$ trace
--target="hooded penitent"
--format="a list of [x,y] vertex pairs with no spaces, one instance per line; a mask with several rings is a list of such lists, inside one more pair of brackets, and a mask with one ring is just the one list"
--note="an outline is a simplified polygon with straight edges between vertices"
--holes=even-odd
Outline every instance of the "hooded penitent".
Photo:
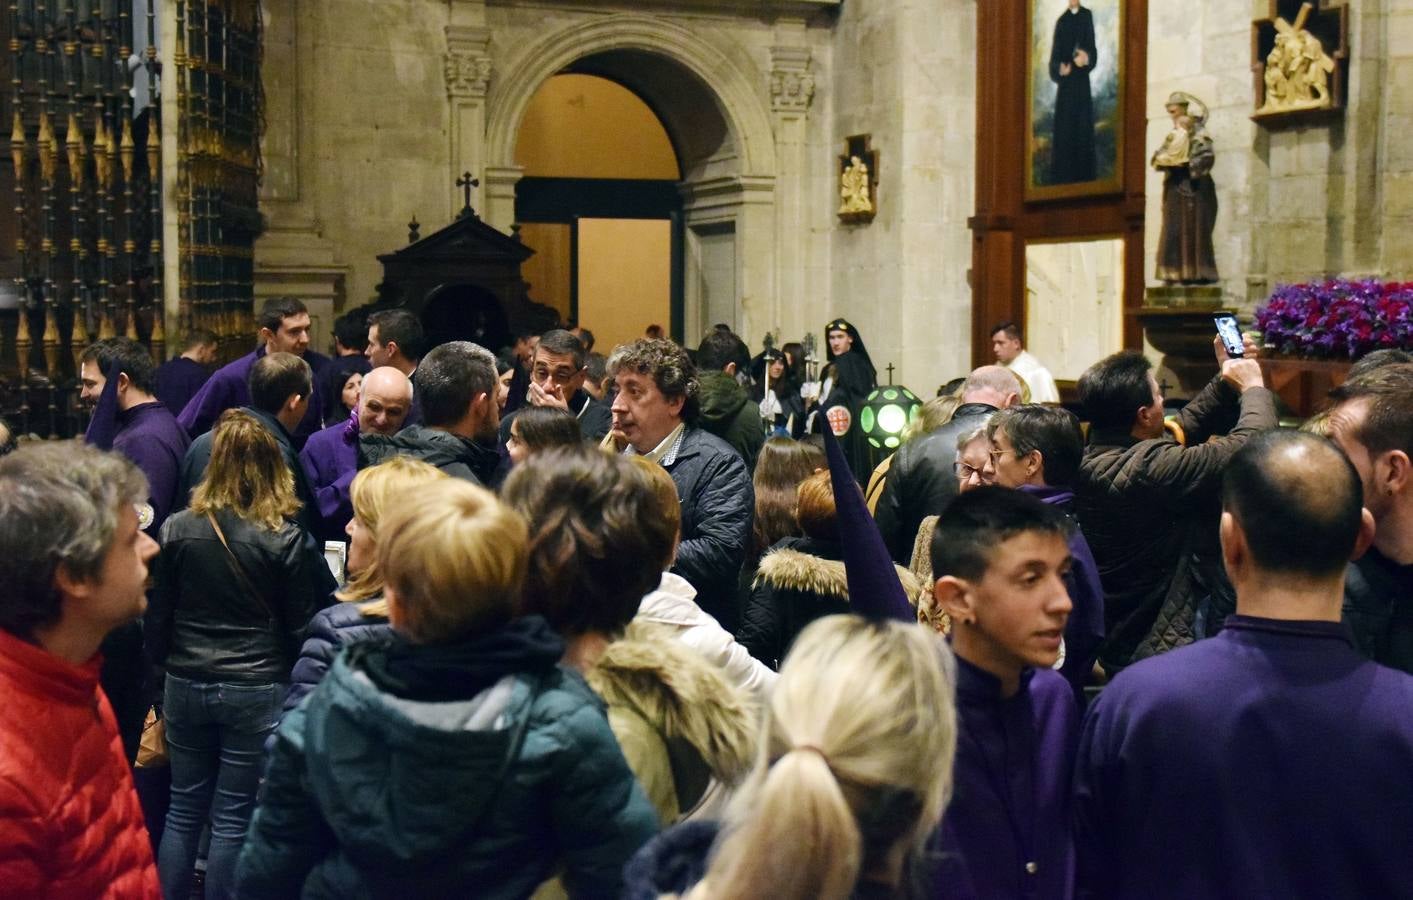
[[861,336],[853,325],[843,318],[835,318],[825,326],[826,340],[829,332],[842,331],[850,336],[852,343],[848,351],[835,356],[831,346],[827,354],[833,381],[829,394],[821,401],[821,414],[825,421],[819,424],[818,431],[827,427],[840,438],[845,455],[856,480],[861,483],[866,480],[873,467],[867,441],[858,422],[863,404],[876,385],[876,371]]

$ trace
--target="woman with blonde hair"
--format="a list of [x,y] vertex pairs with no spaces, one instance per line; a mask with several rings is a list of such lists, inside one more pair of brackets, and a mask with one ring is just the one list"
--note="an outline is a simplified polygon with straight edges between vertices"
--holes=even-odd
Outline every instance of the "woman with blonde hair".
[[253,808],[265,740],[276,725],[305,622],[327,602],[335,583],[314,539],[290,518],[299,508],[293,477],[277,440],[257,418],[242,410],[229,410],[220,417],[212,435],[210,461],[188,507],[164,522],[145,634],[154,661],[165,666],[164,715],[172,778],[171,801],[158,856],[161,885],[168,900],[188,897],[202,831],[209,822],[211,834],[205,885],[207,898],[233,896],[235,864]]
[[385,581],[376,557],[380,525],[386,514],[399,504],[414,503],[437,484],[451,476],[431,465],[411,457],[397,456],[357,473],[349,489],[354,515],[346,529],[349,539],[347,566],[350,581],[333,596],[340,602],[319,611],[308,623],[307,636],[293,670],[284,706],[285,713],[299,703],[323,678],[337,653],[345,646],[360,641],[388,638],[391,634],[386,601],[383,596]]
[[923,849],[940,820],[950,794],[956,732],[951,655],[940,637],[914,625],[849,616],[831,616],[813,623],[801,635],[784,664],[769,701],[756,765],[734,800],[725,824],[687,822],[654,839],[628,864],[624,898],[640,900],[674,894],[692,900],[769,897],[775,900],[915,897],[926,891]]

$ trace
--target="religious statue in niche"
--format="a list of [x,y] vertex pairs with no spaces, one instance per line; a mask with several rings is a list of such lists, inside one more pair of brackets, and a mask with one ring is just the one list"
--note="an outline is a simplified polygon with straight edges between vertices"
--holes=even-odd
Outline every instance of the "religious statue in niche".
[[1166,108],[1173,125],[1150,163],[1164,175],[1161,228],[1157,254],[1156,277],[1166,284],[1207,284],[1218,280],[1212,236],[1218,207],[1215,189],[1210,173],[1215,159],[1213,143],[1205,128],[1209,110],[1201,100],[1185,92],[1175,92],[1168,99]]
[[849,162],[841,176],[841,203],[839,211],[841,214],[854,213],[870,213],[874,211],[870,195],[868,166],[857,155],[849,157]]
[[877,164],[878,152],[868,148],[870,136],[862,135],[846,138],[846,154],[840,157],[839,190],[840,204],[837,211],[841,220],[847,223],[866,223],[872,221],[876,214]]
[[1273,47],[1266,58],[1263,79],[1265,90],[1264,102],[1258,112],[1278,112],[1330,108],[1333,102],[1328,79],[1335,69],[1334,60],[1326,54],[1320,39],[1304,27],[1314,5],[1307,2],[1302,5],[1293,25],[1280,16],[1274,19],[1276,34]]

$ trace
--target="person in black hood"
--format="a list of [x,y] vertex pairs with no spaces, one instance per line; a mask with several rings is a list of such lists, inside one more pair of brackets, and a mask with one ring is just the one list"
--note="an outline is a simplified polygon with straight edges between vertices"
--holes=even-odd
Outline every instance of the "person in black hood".
[[717,330],[706,336],[698,347],[697,358],[700,406],[699,425],[728,443],[739,453],[749,469],[753,469],[766,435],[759,409],[740,382],[750,364],[748,349],[738,336],[728,331]]
[[826,377],[829,387],[821,399],[821,413],[826,421],[816,423],[816,431],[828,424],[840,440],[851,469],[862,485],[873,470],[868,445],[858,421],[863,404],[876,386],[876,369],[856,328],[842,317],[827,323],[825,330],[828,344]]
[[415,394],[421,408],[425,425],[410,425],[394,435],[360,434],[359,469],[367,468],[395,455],[409,455],[432,464],[452,476],[483,485],[490,483],[500,458],[495,446],[499,417],[497,366],[493,353],[468,341],[452,341],[436,347],[421,360],[413,379]]
[[752,362],[752,374],[755,383],[752,397],[760,406],[762,418],[771,422],[776,434],[797,439],[803,435],[805,420],[805,407],[796,370],[791,366],[785,354],[772,348],[755,357]]

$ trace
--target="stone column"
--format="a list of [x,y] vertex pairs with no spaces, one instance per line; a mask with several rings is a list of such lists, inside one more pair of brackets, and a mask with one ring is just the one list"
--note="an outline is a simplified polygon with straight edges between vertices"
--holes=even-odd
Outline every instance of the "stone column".
[[772,117],[776,140],[777,180],[776,229],[776,291],[771,303],[763,309],[754,334],[779,327],[782,335],[798,335],[808,328],[804,318],[809,225],[805,200],[808,180],[807,117],[815,90],[815,78],[810,70],[811,49],[801,46],[776,46],[771,48],[771,70],[769,82]]
[[[469,171],[482,182],[482,197],[487,196],[487,173],[484,167],[484,142],[486,123],[485,99],[492,72],[492,64],[489,48],[491,33],[489,29],[477,26],[447,25],[446,30],[447,50],[444,63],[444,73],[450,106],[449,135],[450,139],[448,185],[452,185],[463,172]],[[448,190],[446,195],[450,198],[449,219],[460,211],[459,192]],[[472,205],[486,219],[485,203],[473,195]]]

